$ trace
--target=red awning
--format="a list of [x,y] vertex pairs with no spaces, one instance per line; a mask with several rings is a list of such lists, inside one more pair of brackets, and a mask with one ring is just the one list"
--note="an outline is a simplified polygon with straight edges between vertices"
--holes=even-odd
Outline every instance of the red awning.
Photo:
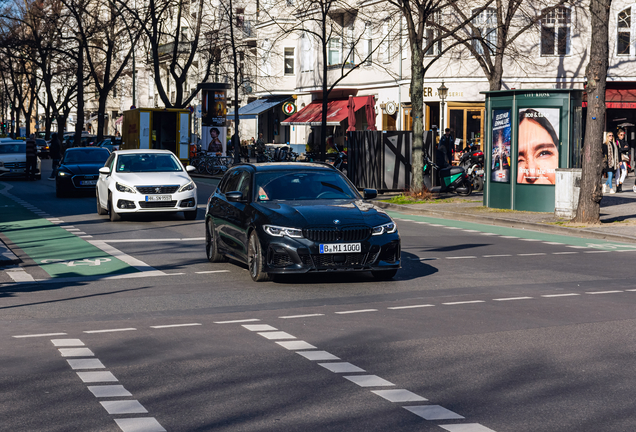
[[[606,89],[605,99],[606,103],[606,108],[619,108],[636,109],[636,89]],[[582,106],[587,108],[587,95],[588,94],[584,93]]]
[[[316,100],[282,122],[281,123],[287,125],[301,125],[320,126],[322,121],[322,100]],[[348,111],[348,99],[340,100],[329,100],[327,106],[327,125],[332,126],[340,125],[343,120],[347,119]],[[354,110],[357,111],[367,104],[368,96],[362,97],[354,97]]]

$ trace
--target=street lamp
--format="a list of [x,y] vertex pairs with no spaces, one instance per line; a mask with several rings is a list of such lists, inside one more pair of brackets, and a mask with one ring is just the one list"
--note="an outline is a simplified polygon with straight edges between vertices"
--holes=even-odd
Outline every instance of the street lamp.
[[448,92],[449,89],[444,85],[444,81],[443,80],[441,86],[436,90],[438,90],[438,94],[440,98],[440,134],[443,134],[445,129],[444,124],[444,116],[445,100],[447,96]]

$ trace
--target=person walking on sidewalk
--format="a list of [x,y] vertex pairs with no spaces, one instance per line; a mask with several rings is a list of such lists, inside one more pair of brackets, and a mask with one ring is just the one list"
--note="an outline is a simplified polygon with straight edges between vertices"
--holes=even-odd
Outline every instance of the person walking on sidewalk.
[[454,146],[454,139],[451,134],[451,129],[446,127],[445,133],[441,138],[439,143],[439,147],[444,147],[446,152],[446,158],[450,164],[452,164],[453,158],[453,154],[455,149]]
[[615,193],[615,189],[612,188],[612,181],[614,173],[618,169],[619,159],[619,153],[618,148],[614,140],[613,132],[607,132],[605,140],[602,147],[603,155],[603,172],[607,174],[607,180],[603,186],[603,192],[604,194],[609,191],[610,195]]
[[51,136],[51,140],[49,146],[49,153],[52,160],[52,172],[48,180],[55,180],[56,175],[60,160],[61,148],[61,144],[58,137],[58,133],[53,133]]
[[35,138],[35,134],[31,134],[26,141],[26,166],[25,171],[27,180],[36,180],[37,158],[37,150]]
[[626,138],[626,134],[624,129],[620,128],[617,132],[617,138],[616,142],[619,152],[619,169],[617,172],[617,178],[616,180],[617,184],[616,188],[616,192],[622,192],[622,185],[624,182],[627,175],[627,163],[629,162],[629,158],[630,146]]

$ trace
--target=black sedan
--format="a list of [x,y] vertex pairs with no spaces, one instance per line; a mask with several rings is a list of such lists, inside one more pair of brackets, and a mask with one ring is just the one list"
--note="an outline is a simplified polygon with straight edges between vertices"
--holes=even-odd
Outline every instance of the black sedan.
[[226,172],[215,192],[208,200],[205,222],[206,230],[206,251],[209,262],[220,262],[231,258],[247,264],[253,281],[270,280],[273,275],[341,271],[371,271],[376,279],[385,280],[393,278],[400,267],[401,245],[396,225],[386,213],[365,200],[376,197],[377,191],[370,189],[364,190],[364,199],[342,173],[329,165],[308,163],[268,163],[256,165],[247,164],[234,167]]
[[99,177],[99,168],[103,167],[110,154],[107,149],[86,147],[84,148],[70,148],[66,150],[57,172],[56,179],[56,197],[63,197],[72,192],[87,191],[95,191],[96,184]]

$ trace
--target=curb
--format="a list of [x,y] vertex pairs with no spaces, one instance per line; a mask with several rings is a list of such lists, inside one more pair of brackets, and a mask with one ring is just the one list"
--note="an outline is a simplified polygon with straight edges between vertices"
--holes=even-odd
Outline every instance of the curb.
[[0,238],[0,267],[4,267],[15,264],[22,262],[4,243]]
[[525,229],[549,233],[572,236],[576,236],[593,239],[632,243],[636,243],[636,237],[601,233],[587,229],[562,227],[532,222],[525,222],[501,217],[483,216],[439,210],[431,210],[395,204],[380,202],[377,201],[373,203],[381,208],[397,211],[408,214],[426,216],[491,225],[521,229]]

